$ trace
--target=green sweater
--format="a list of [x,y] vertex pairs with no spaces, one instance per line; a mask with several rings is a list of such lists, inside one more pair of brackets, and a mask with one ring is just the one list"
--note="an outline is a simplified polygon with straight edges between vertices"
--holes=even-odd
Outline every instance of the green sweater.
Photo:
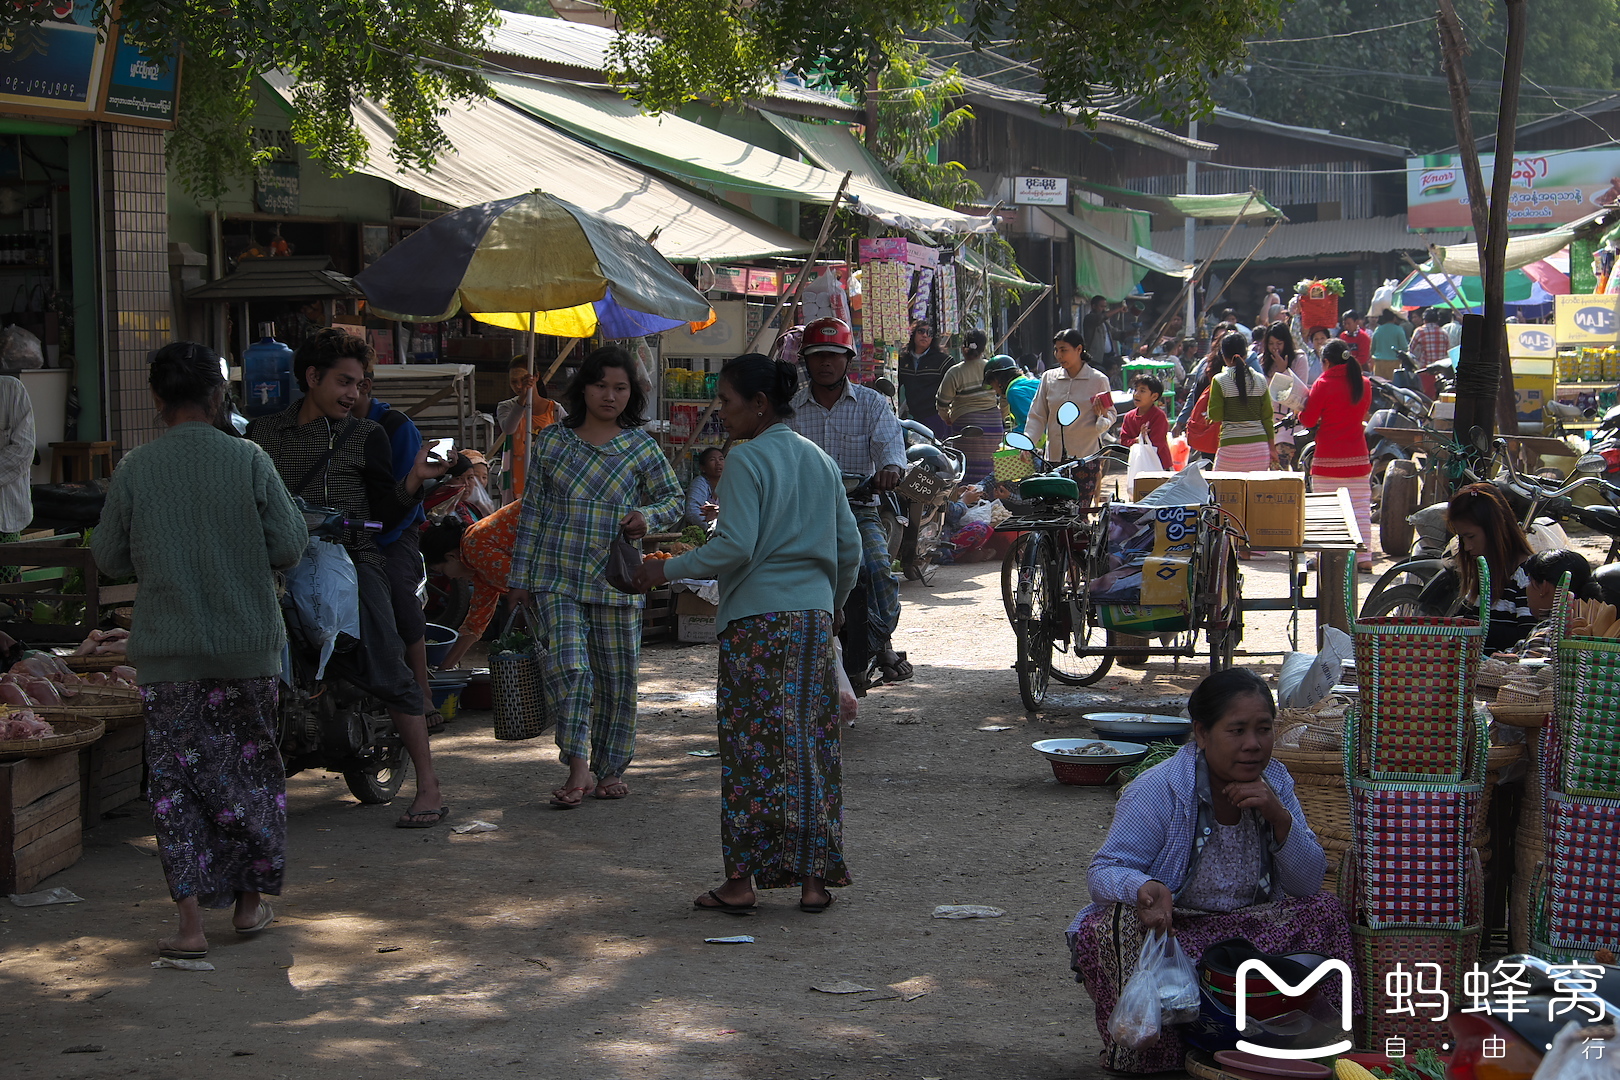
[[99,572],[114,576],[136,575],[140,583],[128,651],[142,684],[265,677],[279,673],[285,633],[273,572],[297,564],[308,541],[306,527],[268,455],[255,444],[194,421],[169,428],[161,437],[126,454],[113,474],[100,522],[92,535],[92,550]]
[[722,628],[735,620],[777,611],[839,611],[856,580],[862,548],[861,537],[849,507],[838,466],[818,446],[779,423],[730,452],[716,498],[720,509],[715,536],[701,547],[664,563],[668,579],[719,579],[720,598],[717,623]]

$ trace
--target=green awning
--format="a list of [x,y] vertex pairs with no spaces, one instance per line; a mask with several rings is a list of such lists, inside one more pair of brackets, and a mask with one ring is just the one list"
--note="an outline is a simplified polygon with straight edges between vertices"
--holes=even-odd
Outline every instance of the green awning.
[[854,179],[891,191],[898,191],[879,161],[854,134],[848,125],[836,123],[814,124],[795,120],[758,108],[758,113],[800,149],[812,163],[834,174],[852,173]]
[[[1005,269],[994,264],[988,264],[988,276],[990,281],[1002,287],[1017,290],[1039,290],[1047,287],[1044,283],[1028,280],[1009,273]],[[973,273],[984,273],[987,265],[983,257],[967,247],[958,249],[958,259]]]
[[1153,195],[1087,180],[1074,180],[1077,187],[1099,194],[1122,205],[1152,213],[1226,222],[1235,220],[1254,221],[1270,218],[1286,218],[1282,211],[1257,192],[1205,195]]
[[[1579,220],[1542,233],[1509,237],[1506,244],[1504,269],[1509,270],[1520,268],[1556,253],[1571,243],[1576,237],[1576,231],[1607,212],[1600,210]],[[1471,243],[1431,247],[1431,269],[1455,275],[1477,276],[1481,273],[1477,244]]]
[[[786,157],[673,114],[649,115],[618,94],[530,77],[486,75],[498,98],[600,149],[708,192],[729,191],[827,205],[835,201],[842,176]],[[939,233],[968,233],[994,231],[995,219],[964,214],[851,178],[848,189],[851,209],[891,227]]]
[[[1140,242],[1148,239],[1150,223],[1138,222],[1133,218],[1132,242],[1110,234],[1070,212],[1054,207],[1041,207],[1048,215],[1086,243],[1103,250],[1119,259],[1144,269],[1182,278],[1190,277],[1190,271],[1181,261],[1160,254]],[[1106,214],[1111,212],[1109,207],[1087,207],[1085,212]],[[1137,224],[1145,226],[1140,230],[1134,229]]]

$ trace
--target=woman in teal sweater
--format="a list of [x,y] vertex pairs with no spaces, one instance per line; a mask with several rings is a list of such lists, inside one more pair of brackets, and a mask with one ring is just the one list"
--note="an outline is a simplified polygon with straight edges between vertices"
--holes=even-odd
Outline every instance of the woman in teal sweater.
[[836,464],[819,447],[786,427],[798,381],[795,366],[752,353],[728,362],[718,381],[719,412],[731,438],[749,440],[730,453],[717,500],[721,508],[715,536],[700,548],[661,563],[646,563],[639,583],[649,589],[671,578],[718,579],[720,640],[718,707],[722,776],[722,847],[727,881],[693,901],[699,909],[743,913],[756,906],[756,890],[800,885],[800,910],[818,914],[833,903],[829,889],[850,883],[842,853],[841,768],[833,642],[834,616],[855,584],[862,544]]
[[296,565],[308,541],[306,527],[265,451],[214,426],[223,403],[225,383],[218,356],[204,346],[179,341],[156,352],[149,367],[149,385],[166,429],[159,439],[130,451],[115,470],[91,548],[101,573],[140,579],[128,652],[138,669],[147,728],[148,786],[161,862],[180,916],[178,934],[158,942],[161,956],[199,960],[209,951],[200,908],[234,906],[233,926],[240,935],[266,928],[275,915],[264,894],[279,895],[283,877],[286,828],[284,771],[277,747],[277,685],[285,636],[273,572]]

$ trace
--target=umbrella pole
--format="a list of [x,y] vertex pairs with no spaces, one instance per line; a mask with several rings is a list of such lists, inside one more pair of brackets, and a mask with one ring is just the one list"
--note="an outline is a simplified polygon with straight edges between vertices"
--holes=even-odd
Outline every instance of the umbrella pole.
[[[532,434],[533,398],[534,388],[532,381],[524,400],[521,425],[512,436],[512,450],[513,456],[512,469],[514,498],[521,499],[526,481],[526,470],[530,439]],[[535,314],[531,312],[528,316],[528,332],[526,336],[526,366],[532,380],[535,374],[536,336],[534,329]],[[521,434],[521,453],[519,449],[519,434]]]
[[1438,285],[1430,275],[1428,271],[1423,270],[1421,266],[1412,259],[1409,253],[1403,253],[1403,259],[1413,270],[1422,275],[1425,280],[1445,302],[1445,306],[1454,310],[1458,308],[1457,301],[1458,297],[1454,295],[1450,297],[1446,296],[1445,290]]

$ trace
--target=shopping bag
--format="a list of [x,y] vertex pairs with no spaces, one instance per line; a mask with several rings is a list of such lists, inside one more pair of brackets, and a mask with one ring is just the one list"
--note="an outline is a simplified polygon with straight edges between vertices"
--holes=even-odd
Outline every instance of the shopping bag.
[[629,540],[621,534],[610,543],[607,553],[607,563],[604,575],[609,584],[621,592],[638,594],[643,591],[636,586],[636,579],[643,561],[640,543]]
[[310,645],[320,650],[316,679],[322,678],[327,664],[337,646],[340,634],[346,634],[354,642],[360,638],[359,613],[360,601],[357,574],[348,552],[341,544],[311,538],[301,561],[286,573],[286,590],[293,601],[300,629]]
[[834,667],[839,699],[839,720],[846,726],[853,726],[858,714],[858,699],[844,666],[844,660],[841,642],[835,638],[833,643],[834,647]]
[[1220,425],[1209,419],[1208,410],[1210,387],[1206,387],[1195,403],[1185,428],[1185,435],[1189,447],[1198,452],[1213,455],[1219,450]]
[[1022,450],[1010,449],[996,450],[993,455],[993,471],[996,479],[1007,482],[1021,481],[1034,474],[1034,466]]
[[1126,489],[1133,491],[1136,477],[1141,472],[1158,470],[1161,464],[1157,451],[1144,435],[1130,449],[1127,466]]
[[[496,740],[517,741],[536,737],[549,728],[551,722],[544,699],[541,665],[545,651],[538,638],[537,620],[527,607],[520,609],[515,606],[489,655],[494,733]],[[514,634],[514,625],[521,614],[527,629]]]
[[1131,1049],[1141,1049],[1157,1043],[1161,1035],[1163,1022],[1157,974],[1157,968],[1163,956],[1163,943],[1157,932],[1151,932],[1145,938],[1135,971],[1126,982],[1108,1022],[1109,1035],[1115,1043]]

